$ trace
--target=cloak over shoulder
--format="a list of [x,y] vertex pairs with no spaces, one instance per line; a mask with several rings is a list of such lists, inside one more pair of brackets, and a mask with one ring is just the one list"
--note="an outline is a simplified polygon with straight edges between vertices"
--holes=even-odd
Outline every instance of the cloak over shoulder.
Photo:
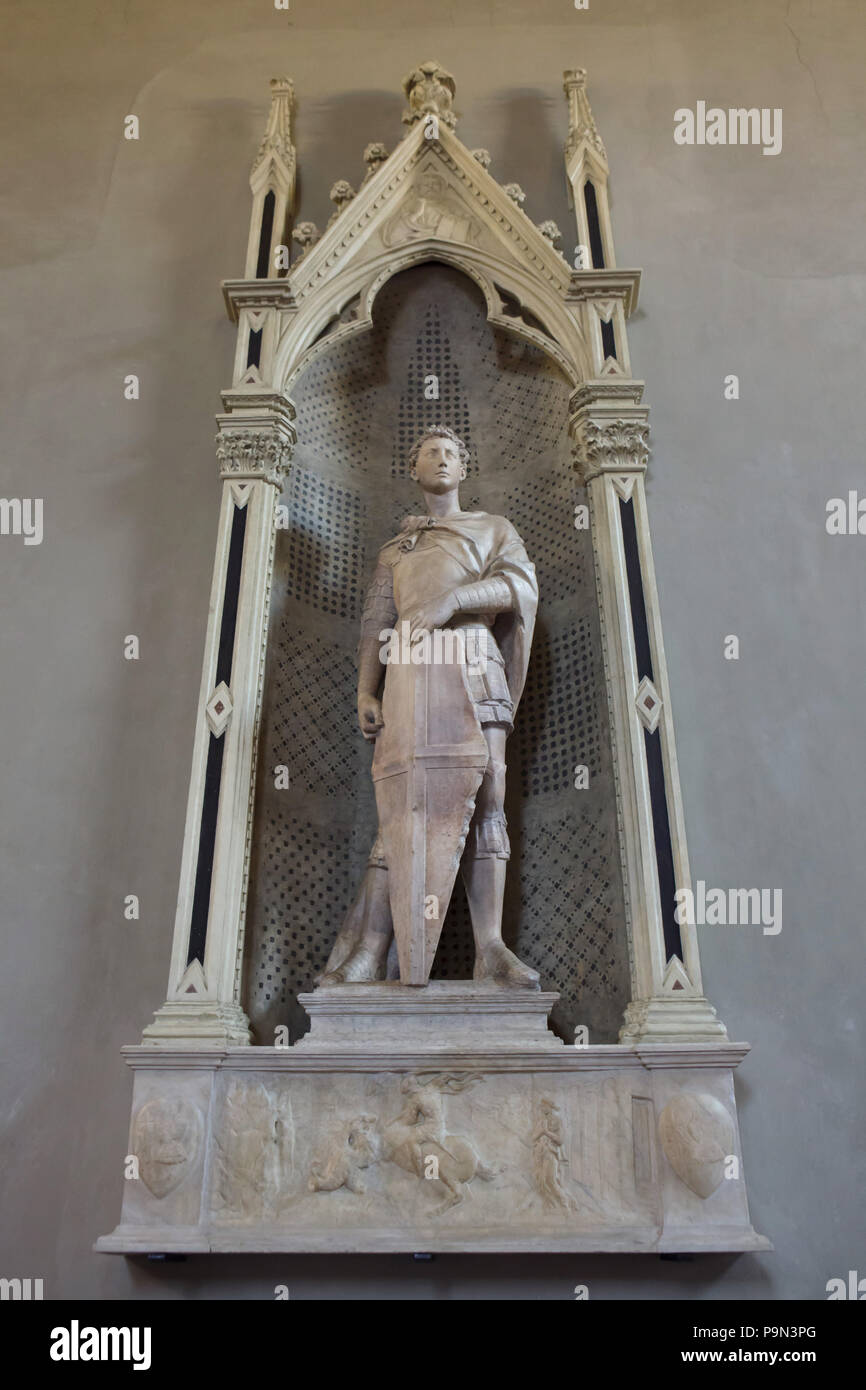
[[[399,535],[384,545],[378,561],[394,570],[394,591],[400,613],[401,565],[405,560],[422,580],[429,572],[432,586],[422,595],[428,601],[456,587],[498,577],[507,582],[513,598],[513,610],[497,614],[491,629],[502,655],[509,689],[516,711],[525,683],[538,602],[538,590],[535,569],[515,528],[506,518],[482,512],[462,512],[448,517],[408,516]],[[444,563],[416,566],[433,549],[441,552],[435,559]]]

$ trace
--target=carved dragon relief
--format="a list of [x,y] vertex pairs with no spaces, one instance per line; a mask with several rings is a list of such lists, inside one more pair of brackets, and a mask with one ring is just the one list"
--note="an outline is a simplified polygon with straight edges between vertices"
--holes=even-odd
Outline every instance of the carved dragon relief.
[[331,1138],[311,1165],[308,1183],[311,1192],[334,1191],[344,1186],[356,1195],[367,1190],[360,1173],[375,1164],[392,1164],[414,1177],[429,1180],[434,1190],[444,1191],[444,1200],[430,1213],[436,1215],[462,1203],[472,1180],[493,1181],[498,1169],[482,1162],[469,1139],[446,1132],[445,1096],[463,1091],[480,1079],[476,1073],[461,1075],[438,1074],[422,1078],[410,1073],[401,1084],[402,1108],[392,1120],[380,1123],[365,1114],[350,1120]]
[[[558,1097],[547,1091],[534,1100],[528,1092],[498,1085],[496,1077],[473,1073],[377,1073],[319,1106],[317,1088],[292,1101],[287,1088],[270,1078],[231,1078],[219,1107],[212,1137],[207,1207],[214,1224],[282,1225],[308,1230],[338,1221],[350,1225],[439,1220],[452,1211],[458,1227],[478,1218],[462,1209],[482,1198],[485,1220],[499,1226],[541,1222],[588,1228],[642,1218],[631,1187],[615,1175],[581,1171],[579,1132],[583,1121]],[[592,1095],[589,1123],[602,1096]]]

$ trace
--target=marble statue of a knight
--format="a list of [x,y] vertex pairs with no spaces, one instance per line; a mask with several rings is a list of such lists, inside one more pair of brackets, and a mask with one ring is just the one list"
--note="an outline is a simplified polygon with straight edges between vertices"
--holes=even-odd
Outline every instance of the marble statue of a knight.
[[535,570],[513,525],[502,516],[460,510],[458,488],[466,473],[467,449],[450,429],[440,425],[421,435],[410,456],[411,475],[423,492],[427,514],[407,517],[398,535],[382,547],[363,611],[358,657],[358,716],[363,735],[376,744],[372,770],[380,826],[359,893],[347,916],[320,982],[323,986],[384,979],[393,940],[401,983],[421,986],[427,982],[458,867],[466,889],[476,949],[474,980],[537,990],[540,978],[504,945],[501,934],[506,870],[510,852],[504,809],[506,744],[525,682],[538,598]]

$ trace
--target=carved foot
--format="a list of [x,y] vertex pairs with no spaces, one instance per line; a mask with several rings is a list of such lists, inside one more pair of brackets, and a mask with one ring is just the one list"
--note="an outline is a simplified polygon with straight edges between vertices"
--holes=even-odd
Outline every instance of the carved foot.
[[523,963],[499,940],[490,943],[477,952],[473,975],[475,981],[489,981],[506,987],[538,990],[540,986],[540,978],[538,972]]
[[450,1191],[444,1201],[432,1210],[431,1215],[435,1216],[443,1213],[461,1204],[464,1199],[464,1193],[457,1191]]
[[384,970],[383,964],[375,953],[363,947],[357,947],[338,968],[322,976],[319,981],[320,987],[349,983],[364,983],[377,982],[383,978]]

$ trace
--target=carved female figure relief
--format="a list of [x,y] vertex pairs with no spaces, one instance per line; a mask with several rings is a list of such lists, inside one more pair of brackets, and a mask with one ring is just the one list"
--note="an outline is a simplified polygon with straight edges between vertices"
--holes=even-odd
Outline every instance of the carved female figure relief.
[[475,942],[474,979],[506,986],[538,989],[538,973],[518,960],[502,941],[502,913],[510,848],[504,811],[506,743],[524,685],[538,600],[535,571],[517,531],[505,517],[460,510],[459,485],[466,475],[467,447],[447,426],[436,426],[421,436],[410,454],[411,476],[421,488],[427,512],[406,518],[398,536],[383,545],[363,610],[358,657],[358,717],[363,736],[377,745],[372,766],[380,826],[359,893],[340,932],[320,983],[324,986],[384,979],[390,943],[395,938],[402,983],[426,984],[458,866],[464,879]]
[[561,1117],[558,1107],[549,1098],[542,1098],[539,1103],[539,1117],[534,1129],[532,1139],[533,1171],[535,1186],[546,1206],[571,1211],[576,1209],[576,1202],[563,1186],[563,1165],[567,1163],[565,1151]]

